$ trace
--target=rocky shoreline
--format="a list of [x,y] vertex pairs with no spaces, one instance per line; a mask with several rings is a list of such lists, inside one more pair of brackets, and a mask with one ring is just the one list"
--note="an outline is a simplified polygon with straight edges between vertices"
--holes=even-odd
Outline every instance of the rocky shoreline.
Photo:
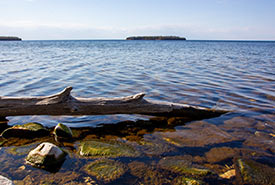
[[149,120],[126,121],[115,124],[105,124],[100,127],[92,128],[71,128],[61,123],[57,124],[54,128],[47,128],[39,123],[29,123],[11,126],[5,125],[4,121],[0,124],[2,133],[0,139],[0,160],[2,167],[0,175],[11,179],[14,184],[109,184],[155,184],[271,184],[275,182],[274,161],[274,155],[262,151],[238,147],[232,144],[240,140],[217,127],[204,121],[195,121],[185,126],[184,130],[175,130],[176,126],[184,125],[190,121],[180,117],[166,118],[156,117]]

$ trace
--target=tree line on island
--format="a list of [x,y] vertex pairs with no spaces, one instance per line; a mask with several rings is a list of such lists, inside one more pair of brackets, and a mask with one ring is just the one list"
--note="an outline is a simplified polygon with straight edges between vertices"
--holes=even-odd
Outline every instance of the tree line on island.
[[22,39],[18,37],[12,36],[0,36],[0,41],[21,41]]
[[186,40],[186,38],[185,37],[173,36],[130,36],[132,37],[127,37],[126,40]]

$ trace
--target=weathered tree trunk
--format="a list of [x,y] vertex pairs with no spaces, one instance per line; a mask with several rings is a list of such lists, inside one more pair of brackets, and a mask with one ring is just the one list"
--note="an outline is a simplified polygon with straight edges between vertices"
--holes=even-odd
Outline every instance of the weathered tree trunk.
[[27,115],[97,115],[120,114],[138,114],[158,116],[174,116],[198,118],[209,118],[218,116],[227,112],[228,111],[210,109],[182,104],[155,101],[151,101],[143,99],[145,95],[143,92],[132,96],[117,98],[80,98],[71,96],[70,93],[73,87],[67,87],[61,92],[52,96],[40,97],[0,97],[0,117]]

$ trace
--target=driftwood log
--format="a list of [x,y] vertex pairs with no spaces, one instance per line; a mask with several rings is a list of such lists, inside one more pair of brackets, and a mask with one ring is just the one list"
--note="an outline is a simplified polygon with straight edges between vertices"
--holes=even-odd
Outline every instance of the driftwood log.
[[4,118],[7,116],[39,115],[97,115],[120,114],[138,114],[158,116],[165,116],[170,117],[174,116],[195,118],[199,119],[204,118],[216,117],[227,112],[227,111],[211,109],[183,104],[146,100],[143,98],[146,94],[140,93],[135,95],[117,98],[85,98],[73,97],[70,93],[73,87],[67,87],[61,92],[57,94],[49,96],[31,97],[12,97],[0,96],[0,117]]

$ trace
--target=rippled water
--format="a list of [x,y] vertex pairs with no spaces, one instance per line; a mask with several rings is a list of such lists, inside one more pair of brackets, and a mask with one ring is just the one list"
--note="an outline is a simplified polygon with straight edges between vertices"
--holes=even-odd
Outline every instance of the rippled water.
[[[210,168],[217,173],[226,170],[222,167],[233,165],[232,155],[229,160],[219,163],[218,159],[225,154],[221,153],[216,154],[215,151],[229,150],[244,156],[254,155],[271,157],[275,161],[275,66],[275,42],[221,41],[107,41],[40,41],[0,42],[0,96],[38,96],[58,93],[68,86],[73,86],[72,96],[82,97],[116,97],[146,92],[145,98],[195,105],[211,108],[230,110],[231,112],[220,117],[204,120],[200,122],[193,122],[173,128],[162,126],[149,129],[145,127],[136,125],[137,129],[130,130],[120,121],[141,119],[148,120],[149,117],[137,115],[81,116],[76,117],[64,116],[30,116],[8,117],[9,125],[26,123],[32,121],[39,122],[48,127],[54,127],[58,122],[62,122],[71,127],[96,127],[101,123],[116,123],[118,126],[104,126],[92,132],[114,136],[131,141],[137,137],[155,144],[135,146],[137,150],[142,150],[144,157],[137,159],[153,166],[165,156],[184,155],[189,154],[194,157],[195,162]],[[28,166],[22,166],[26,152],[18,160],[20,164],[4,164],[1,172],[16,180],[22,180],[28,173],[33,177],[38,176],[36,171]],[[91,160],[78,159],[76,152],[79,143],[75,142],[76,148],[68,158],[58,174],[62,176],[65,171],[70,171],[82,173],[82,166]],[[12,147],[20,145],[16,142],[8,145],[3,151],[0,147],[1,162],[12,161],[16,158],[8,154]],[[23,149],[28,151],[41,141],[35,140],[32,145],[23,145]],[[26,168],[30,171],[23,172],[22,177],[14,173]],[[48,179],[47,172],[39,171],[43,175],[42,179]],[[135,166],[126,161],[129,167]],[[128,131],[133,133],[122,135]],[[74,166],[77,160],[80,164]]]
[[[129,95],[141,92],[146,92],[146,98],[199,105],[214,108],[227,109],[237,112],[243,111],[264,112],[272,113],[275,105],[275,71],[275,42],[240,42],[218,41],[186,41],[182,42],[176,41],[24,41],[22,42],[0,42],[0,49],[0,96],[27,96],[50,95],[58,92],[67,86],[73,86],[73,95],[84,97],[96,97],[100,96],[111,97]],[[64,117],[51,118],[45,117],[9,118],[10,124],[30,120],[41,120],[46,124],[53,125],[60,120],[74,126],[92,126],[101,122],[113,122],[118,120],[135,119],[134,117],[124,116],[85,116],[76,118]]]
[[[21,42],[0,42],[0,78],[1,96],[30,96],[47,95],[57,93],[67,86],[74,86],[73,95],[84,97],[96,97],[100,96],[111,97],[128,95],[140,92],[145,92],[147,98],[192,104],[237,111],[271,112],[275,105],[274,101],[275,97],[275,42],[245,42],[213,41],[187,41],[183,42],[175,41],[25,41]],[[15,118],[10,118],[10,125],[23,119],[23,121],[41,119],[48,124],[54,124],[59,121],[67,122],[72,126],[89,126],[99,123],[103,120],[112,121],[130,118],[126,116],[106,117],[84,117],[75,118],[64,117],[54,118],[50,121],[46,118],[41,117]]]

